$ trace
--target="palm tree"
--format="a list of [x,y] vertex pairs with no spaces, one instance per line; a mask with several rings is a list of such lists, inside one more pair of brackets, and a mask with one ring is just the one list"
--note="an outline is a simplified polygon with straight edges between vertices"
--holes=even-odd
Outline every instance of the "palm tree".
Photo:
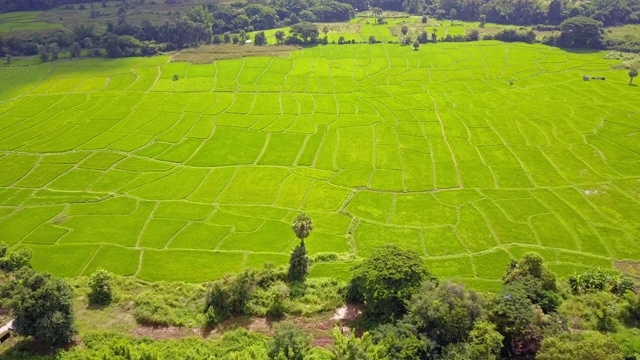
[[569,283],[572,290],[575,294],[579,294],[580,293],[584,290],[583,288],[584,286],[581,275],[574,275],[569,278]]
[[296,235],[301,241],[301,246],[304,247],[304,239],[308,237],[313,229],[313,224],[311,218],[304,213],[301,213],[297,215],[292,224],[292,229]]
[[637,69],[633,69],[629,71],[628,74],[630,78],[630,82],[629,85],[631,85],[634,78],[638,76],[638,71]]

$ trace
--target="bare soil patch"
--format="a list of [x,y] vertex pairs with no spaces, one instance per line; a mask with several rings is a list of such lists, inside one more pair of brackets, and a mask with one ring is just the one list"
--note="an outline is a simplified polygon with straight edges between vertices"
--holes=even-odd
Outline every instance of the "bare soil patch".
[[277,46],[256,46],[251,44],[243,45],[236,45],[222,44],[220,45],[213,45],[201,46],[197,48],[189,48],[176,53],[171,56],[171,61],[176,62],[188,62],[194,64],[203,64],[212,63],[217,60],[230,59],[254,56],[281,57],[288,58],[292,51],[303,49],[298,46],[281,45]]

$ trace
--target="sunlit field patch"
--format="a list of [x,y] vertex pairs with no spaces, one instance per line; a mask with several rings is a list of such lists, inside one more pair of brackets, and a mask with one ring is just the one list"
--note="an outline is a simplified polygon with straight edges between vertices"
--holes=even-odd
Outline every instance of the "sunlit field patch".
[[[23,67],[0,67],[0,239],[14,248],[27,247],[34,249],[34,268],[70,278],[101,268],[147,280],[205,281],[268,262],[285,265],[296,240],[289,223],[301,210],[311,215],[316,229],[306,241],[310,254],[338,253],[340,261],[313,263],[310,275],[348,278],[351,266],[378,246],[389,242],[418,252],[435,275],[454,278],[480,290],[495,290],[508,263],[528,251],[538,251],[562,278],[593,264],[609,269],[616,260],[640,260],[638,220],[640,213],[640,148],[638,144],[640,91],[599,52],[567,52],[538,45],[487,42],[424,44],[419,51],[393,44],[320,46],[292,52],[289,57],[258,57],[224,60],[199,65],[171,61],[167,58],[68,61]],[[395,38],[389,29],[404,25],[398,20],[385,26],[354,22],[345,28],[328,28],[330,39],[351,32],[382,40]],[[582,81],[584,73],[606,77],[606,81]],[[437,31],[464,31],[464,26],[442,26]]]

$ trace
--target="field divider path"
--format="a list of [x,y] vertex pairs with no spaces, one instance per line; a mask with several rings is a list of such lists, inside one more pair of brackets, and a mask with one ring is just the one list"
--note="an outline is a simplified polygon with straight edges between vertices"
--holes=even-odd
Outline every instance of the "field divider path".
[[140,246],[141,240],[143,235],[147,229],[151,221],[154,217],[154,214],[160,204],[160,201],[155,201],[154,207],[149,213],[146,220],[139,233],[138,234],[136,243],[135,248],[140,248]]
[[436,100],[431,93],[427,91],[427,93],[432,100],[436,116],[440,125],[441,132],[444,140],[449,150],[455,167],[457,179],[459,184],[459,188],[463,188],[463,184],[458,164],[452,148],[449,142],[445,131],[444,124],[440,116],[438,109],[437,101]]
[[78,276],[82,276],[88,268],[99,252],[104,246],[105,245],[100,245],[93,253],[91,256],[77,275]]

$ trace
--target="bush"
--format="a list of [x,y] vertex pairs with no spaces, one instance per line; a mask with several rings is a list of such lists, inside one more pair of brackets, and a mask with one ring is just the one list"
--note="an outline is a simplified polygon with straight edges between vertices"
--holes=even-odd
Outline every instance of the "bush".
[[466,39],[469,41],[478,41],[479,39],[479,32],[477,29],[473,29],[467,34]]
[[311,345],[311,338],[305,334],[302,330],[293,323],[286,322],[276,323],[273,327],[274,331],[273,339],[269,342],[269,358],[276,359],[303,360],[310,349]]
[[89,283],[91,290],[89,294],[89,299],[90,303],[97,304],[108,304],[112,301],[113,297],[112,282],[113,284],[113,275],[106,270],[102,269],[98,269],[90,276]]

